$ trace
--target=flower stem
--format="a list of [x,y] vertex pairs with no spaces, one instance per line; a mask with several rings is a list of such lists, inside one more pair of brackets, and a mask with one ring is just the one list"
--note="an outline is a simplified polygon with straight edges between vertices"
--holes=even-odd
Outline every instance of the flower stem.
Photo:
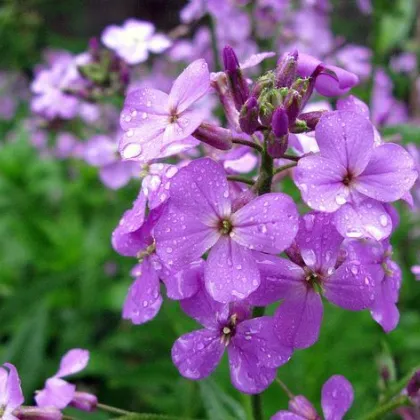
[[372,411],[366,415],[359,420],[379,420],[383,419],[386,414],[391,412],[400,407],[405,406],[410,406],[412,405],[407,395],[401,395],[389,401],[384,404],[377,407]]
[[214,63],[213,65],[216,72],[221,70],[222,68],[220,61],[220,57],[218,49],[218,45],[216,31],[215,23],[213,18],[209,15],[207,15],[208,21],[208,26],[210,31],[212,51]]
[[284,153],[283,158],[288,160],[297,161],[295,162],[299,161],[300,157],[292,155],[286,154],[285,155]]
[[261,155],[261,163],[259,175],[254,187],[258,195],[262,195],[271,192],[271,187],[273,176],[273,159],[267,151],[265,147]]
[[111,406],[99,403],[97,405],[98,410],[99,409],[113,414],[122,415],[127,415],[134,414],[134,413],[121,409]]
[[231,143],[244,145],[255,149],[261,153],[262,151],[263,153],[263,148],[258,144],[251,141],[239,138],[233,138]]
[[295,397],[294,395],[283,382],[278,378],[276,378],[276,381],[280,386],[289,398],[289,399],[293,399]]
[[262,395],[260,394],[256,394],[251,396],[251,400],[253,416],[254,420],[263,420],[262,401]]
[[243,176],[237,175],[228,175],[227,177],[228,181],[240,182],[245,183],[252,186],[254,185],[254,181],[251,179],[247,178]]
[[291,168],[297,166],[297,163],[295,162],[292,163],[288,164],[275,168],[273,174],[274,172],[274,176],[275,175],[281,172]]

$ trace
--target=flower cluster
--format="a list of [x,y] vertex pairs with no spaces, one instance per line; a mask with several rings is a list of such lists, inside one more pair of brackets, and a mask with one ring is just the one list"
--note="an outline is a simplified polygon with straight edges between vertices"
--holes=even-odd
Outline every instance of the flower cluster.
[[96,409],[97,403],[97,399],[95,395],[85,392],[76,391],[76,386],[65,381],[62,378],[79,372],[85,368],[89,360],[89,351],[81,349],[72,349],[65,354],[61,360],[60,367],[57,373],[46,381],[44,389],[37,391],[35,396],[36,406],[23,406],[24,398],[21,388],[19,375],[14,365],[7,363],[0,367],[0,418],[7,420],[12,420],[17,418],[21,420],[34,419],[39,419],[60,420],[63,418],[61,410],[69,406],[85,411],[92,411]]
[[[275,379],[277,369],[291,358],[294,350],[308,348],[318,340],[323,316],[323,299],[349,311],[368,310],[386,332],[396,328],[399,317],[397,305],[402,273],[393,260],[389,237],[398,224],[398,217],[390,203],[400,199],[411,201],[409,191],[417,178],[414,160],[402,146],[383,141],[371,121],[368,106],[352,95],[338,100],[335,110],[309,108],[307,104],[315,90],[324,97],[346,94],[359,81],[356,75],[295,51],[282,55],[274,70],[265,73],[252,83],[242,74],[246,69],[273,55],[269,53],[253,56],[241,66],[232,47],[225,47],[223,53],[225,72],[209,73],[207,62],[200,58],[190,64],[174,82],[169,94],[148,87],[134,90],[127,95],[120,119],[122,131],[118,148],[124,160],[145,164],[147,173],[132,209],[125,213],[112,237],[113,246],[120,254],[137,258],[138,262],[132,271],[134,280],[124,304],[123,317],[138,325],[156,317],[163,302],[160,281],[165,285],[167,298],[180,301],[181,310],[201,324],[202,329],[181,336],[172,347],[172,360],[183,376],[195,380],[209,376],[227,350],[232,384],[244,393],[260,393]],[[353,399],[351,387],[343,378],[334,377],[323,388],[323,406],[326,418],[341,418]],[[290,174],[306,206],[302,214],[292,198],[278,191],[280,175]],[[207,117],[202,104],[214,95],[219,99],[229,125],[224,128]],[[303,410],[297,402],[290,405],[295,418],[316,418],[316,413],[307,401]],[[279,303],[273,316],[264,316],[262,308]],[[256,161],[259,167],[256,176],[248,176]],[[240,157],[233,166],[226,163],[235,156]],[[158,161],[171,156],[170,164]],[[274,418],[285,418],[281,411]]]

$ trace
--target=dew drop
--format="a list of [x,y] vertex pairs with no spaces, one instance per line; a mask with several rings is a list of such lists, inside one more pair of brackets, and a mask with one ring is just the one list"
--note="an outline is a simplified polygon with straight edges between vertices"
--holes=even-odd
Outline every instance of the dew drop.
[[386,215],[384,214],[382,214],[379,219],[381,226],[386,227],[388,223],[388,219]]
[[123,158],[126,159],[130,159],[134,158],[138,156],[142,153],[142,146],[136,143],[130,143],[124,147],[121,153]]

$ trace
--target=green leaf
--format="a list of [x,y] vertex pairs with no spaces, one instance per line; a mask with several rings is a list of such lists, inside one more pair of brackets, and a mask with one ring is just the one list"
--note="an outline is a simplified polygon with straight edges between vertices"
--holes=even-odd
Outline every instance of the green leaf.
[[202,396],[202,400],[208,415],[208,420],[218,420],[222,419],[227,420],[246,420],[246,414],[240,403],[225,393],[218,386],[212,379],[208,379],[199,383]]

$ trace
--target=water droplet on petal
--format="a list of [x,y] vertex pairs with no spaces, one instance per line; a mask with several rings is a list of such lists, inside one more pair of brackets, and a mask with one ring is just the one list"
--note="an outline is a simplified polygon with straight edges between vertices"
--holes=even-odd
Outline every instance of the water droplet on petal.
[[124,147],[121,153],[123,158],[126,159],[131,159],[139,156],[142,152],[142,146],[137,143],[130,143]]
[[380,223],[383,227],[386,227],[388,223],[388,217],[384,214],[382,215],[381,215],[379,219]]

